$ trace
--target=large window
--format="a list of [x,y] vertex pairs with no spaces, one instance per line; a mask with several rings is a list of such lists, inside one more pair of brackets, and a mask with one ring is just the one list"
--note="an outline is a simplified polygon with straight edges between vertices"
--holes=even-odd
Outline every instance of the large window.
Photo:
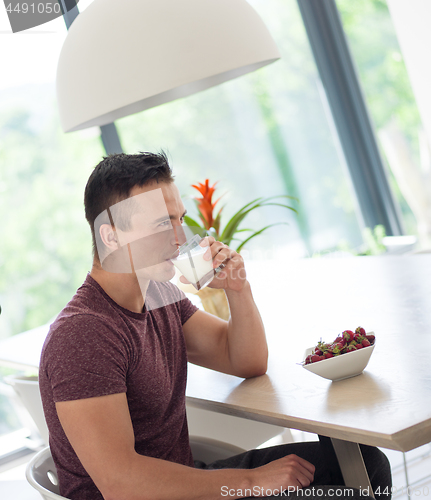
[[392,20],[385,0],[368,0],[364,2],[353,2],[349,0],[336,0],[366,101],[376,132],[382,156],[386,162],[393,191],[399,202],[406,233],[418,236],[422,245],[429,245],[427,223],[428,215],[423,211],[427,209],[421,203],[423,185],[418,180],[420,172],[429,167],[429,147],[426,140],[421,121]]
[[[180,101],[173,102],[120,120],[116,123],[125,150],[129,152],[167,148],[172,158],[181,193],[193,195],[190,185],[209,177],[211,182],[219,181],[219,193],[227,193],[223,199],[225,219],[248,201],[261,196],[288,194],[298,198],[298,216],[292,215],[281,208],[253,213],[245,227],[262,227],[271,222],[287,221],[290,225],[274,227],[265,238],[259,236],[249,245],[244,253],[251,257],[283,255],[288,256],[309,256],[314,253],[336,248],[343,240],[356,247],[361,241],[361,233],[355,213],[356,199],[350,184],[326,100],[308,42],[296,0],[250,0],[268,26],[282,53],[282,60],[256,72]],[[193,213],[193,206],[189,204],[189,211]]]

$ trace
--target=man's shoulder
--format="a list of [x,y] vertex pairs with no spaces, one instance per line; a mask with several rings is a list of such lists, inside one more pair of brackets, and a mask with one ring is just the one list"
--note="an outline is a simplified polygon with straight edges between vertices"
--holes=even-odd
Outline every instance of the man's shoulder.
[[114,308],[101,293],[97,286],[95,286],[91,277],[87,276],[86,280],[78,289],[74,296],[59,314],[51,325],[45,343],[44,348],[53,341],[60,342],[65,338],[70,342],[80,337],[88,336],[89,332],[100,335],[105,331],[109,331],[115,322]]
[[91,344],[96,339],[105,336],[114,331],[114,322],[105,314],[87,309],[83,310],[69,305],[64,308],[51,325],[43,347],[42,353],[49,348],[56,349],[62,346],[65,348],[69,345]]
[[117,304],[107,295],[99,284],[89,275],[87,275],[86,279],[69,302],[63,309],[58,316],[57,319],[63,322],[65,318],[73,318],[79,320],[87,316],[96,317],[113,316],[114,312],[117,308]]

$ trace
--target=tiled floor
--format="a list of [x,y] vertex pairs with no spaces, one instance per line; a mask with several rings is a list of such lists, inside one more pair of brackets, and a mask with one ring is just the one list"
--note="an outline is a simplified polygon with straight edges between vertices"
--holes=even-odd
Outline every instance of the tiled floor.
[[[394,500],[431,500],[431,445],[427,445],[407,453],[406,457],[408,465],[407,471],[410,488],[408,493],[406,486],[406,479],[403,461],[403,454],[392,450],[383,450],[386,454],[391,463],[393,478],[393,496]],[[25,478],[25,468],[32,455],[28,455],[16,461],[0,468],[0,500],[41,500],[41,496],[28,484]],[[300,436],[294,435],[295,439],[299,437],[306,440],[308,436]]]

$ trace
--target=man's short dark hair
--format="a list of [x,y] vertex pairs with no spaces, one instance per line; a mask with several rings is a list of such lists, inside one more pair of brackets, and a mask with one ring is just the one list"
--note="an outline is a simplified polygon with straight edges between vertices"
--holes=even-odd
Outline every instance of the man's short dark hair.
[[[85,216],[91,228],[94,255],[98,257],[95,232],[100,228],[94,228],[94,223],[97,217],[113,205],[128,198],[132,189],[136,186],[141,187],[152,182],[172,182],[174,178],[166,155],[163,151],[159,153],[141,152],[137,154],[112,154],[105,157],[94,169],[88,180],[85,190],[84,198]],[[109,223],[109,219],[104,222]]]

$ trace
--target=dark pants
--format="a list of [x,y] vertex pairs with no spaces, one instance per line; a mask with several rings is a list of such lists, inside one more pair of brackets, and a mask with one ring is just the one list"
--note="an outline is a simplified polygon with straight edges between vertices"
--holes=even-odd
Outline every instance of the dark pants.
[[[290,454],[294,454],[303,458],[314,465],[316,469],[313,483],[308,487],[298,491],[284,492],[281,496],[277,491],[273,492],[275,496],[263,497],[269,499],[276,499],[283,495],[295,499],[300,498],[347,499],[360,500],[370,498],[367,491],[347,487],[340,483],[339,473],[330,466],[328,457],[322,450],[321,442],[306,442],[304,443],[294,443],[253,450],[222,460],[207,464],[198,461],[194,462],[196,467],[210,469],[234,468],[249,469],[258,467]],[[364,445],[360,445],[361,450],[370,480],[376,499],[390,499],[392,482],[389,462],[385,455],[377,448]],[[221,497],[229,498],[228,484]]]

